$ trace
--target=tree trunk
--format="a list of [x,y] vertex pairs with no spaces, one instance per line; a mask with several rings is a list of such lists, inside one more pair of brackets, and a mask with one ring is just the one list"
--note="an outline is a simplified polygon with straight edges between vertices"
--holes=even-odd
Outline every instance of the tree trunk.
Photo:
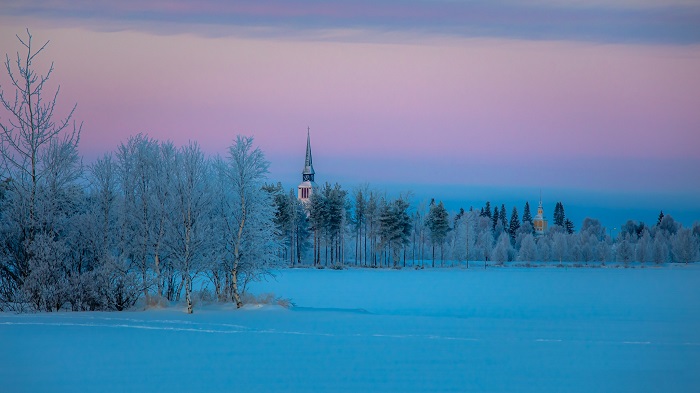
[[240,308],[242,307],[242,303],[241,298],[239,294],[238,285],[237,271],[238,265],[237,263],[234,263],[234,267],[232,270],[232,299],[236,304],[236,308]]
[[237,309],[242,307],[242,302],[238,290],[238,276],[237,278],[238,268],[241,257],[240,252],[241,252],[240,248],[242,241],[242,235],[247,215],[245,196],[241,193],[241,220],[238,228],[236,241],[234,247],[234,260],[232,270],[232,299],[236,304]]
[[193,306],[191,298],[192,285],[192,281],[189,273],[188,271],[185,275],[185,287],[186,295],[187,311],[188,315],[193,313]]

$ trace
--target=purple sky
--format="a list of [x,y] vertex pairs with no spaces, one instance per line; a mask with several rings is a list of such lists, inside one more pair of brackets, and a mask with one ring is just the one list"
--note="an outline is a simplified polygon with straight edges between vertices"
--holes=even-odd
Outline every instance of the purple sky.
[[[37,41],[52,40],[43,61],[55,61],[54,81],[60,82],[63,108],[78,102],[76,118],[85,121],[80,148],[87,160],[115,149],[118,143],[139,132],[180,144],[194,138],[210,153],[222,153],[237,133],[253,135],[271,161],[271,178],[291,187],[300,181],[307,125],[311,127],[317,181],[339,181],[348,188],[364,181],[379,189],[413,190],[417,200],[432,196],[451,201],[451,207],[479,205],[486,200],[520,208],[526,199],[535,204],[541,188],[551,209],[561,199],[578,225],[584,216],[614,215],[618,206],[627,204],[637,212],[610,218],[610,226],[626,217],[650,222],[661,208],[688,224],[700,217],[700,5],[691,1],[635,1],[603,2],[540,1],[526,7],[515,1],[335,1],[209,1],[101,2],[56,0],[11,2],[0,7],[0,48],[11,55],[20,48],[14,36],[29,26]],[[1,75],[0,84],[7,89],[7,75]]]

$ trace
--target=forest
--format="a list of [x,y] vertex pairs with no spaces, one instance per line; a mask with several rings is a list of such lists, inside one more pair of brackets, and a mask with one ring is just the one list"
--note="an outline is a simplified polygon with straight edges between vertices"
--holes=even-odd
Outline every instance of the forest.
[[327,183],[315,189],[308,203],[298,201],[295,188],[288,190],[267,178],[269,163],[251,137],[237,136],[230,144],[226,157],[207,156],[195,142],[179,147],[168,141],[159,141],[142,134],[133,136],[94,162],[84,163],[78,151],[82,125],[74,119],[75,106],[64,116],[54,113],[60,92],[45,91],[54,65],[41,75],[32,64],[47,45],[35,47],[29,32],[20,41],[27,54],[6,57],[5,66],[10,82],[10,91],[0,86],[0,100],[4,111],[0,118],[0,311],[126,310],[142,299],[147,305],[184,299],[189,313],[193,311],[193,295],[203,296],[198,284],[205,283],[210,299],[233,302],[240,308],[247,284],[279,268],[299,266],[342,269],[349,266],[396,268],[503,266],[512,261],[529,267],[548,262],[573,266],[602,266],[609,262],[658,264],[697,261],[700,254],[700,222],[687,229],[662,211],[653,225],[629,221],[613,236],[596,218],[586,218],[578,230],[565,215],[563,202],[557,203],[551,225],[544,235],[535,235],[529,202],[521,210],[496,204],[449,213],[438,199],[415,204],[409,193],[393,197],[380,190],[364,186],[349,190]]

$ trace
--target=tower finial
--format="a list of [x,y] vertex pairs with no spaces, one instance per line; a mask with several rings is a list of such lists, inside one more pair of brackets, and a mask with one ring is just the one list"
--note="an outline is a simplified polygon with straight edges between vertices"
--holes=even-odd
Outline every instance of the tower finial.
[[307,126],[307,144],[306,151],[305,164],[303,172],[303,181],[309,181],[314,182],[314,176],[315,172],[313,168],[312,155],[310,141],[310,127]]

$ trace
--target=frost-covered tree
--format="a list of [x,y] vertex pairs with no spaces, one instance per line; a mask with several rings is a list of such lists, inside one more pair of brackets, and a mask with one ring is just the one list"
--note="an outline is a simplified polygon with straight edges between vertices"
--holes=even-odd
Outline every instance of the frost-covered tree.
[[569,249],[567,239],[567,234],[560,232],[554,232],[552,238],[552,248],[551,246],[552,255],[552,259],[560,263],[569,259]]
[[622,233],[618,239],[615,250],[617,256],[617,260],[622,262],[626,265],[633,260],[634,256],[634,249],[633,245],[630,240],[630,235],[627,233]]
[[662,233],[657,233],[655,237],[652,245],[651,254],[652,259],[656,264],[660,264],[664,263],[668,261],[669,251],[667,239],[668,237]]
[[123,194],[120,209],[120,246],[119,255],[124,256],[132,268],[140,273],[143,296],[148,300],[149,291],[152,281],[149,274],[153,259],[153,238],[159,232],[155,229],[161,220],[156,214],[157,203],[154,198],[157,179],[154,174],[158,166],[159,148],[158,142],[140,133],[118,147],[116,155],[118,166],[118,173],[119,185]]
[[651,251],[652,240],[648,230],[644,228],[641,236],[638,240],[635,246],[635,257],[636,261],[643,263],[648,261],[651,254],[650,249]]
[[[156,143],[157,155],[154,160],[155,164],[153,167],[150,202],[152,221],[152,228],[150,238],[150,247],[152,254],[152,265],[154,277],[156,284],[156,298],[165,296],[169,301],[179,297],[182,285],[186,285],[186,279],[174,264],[182,261],[173,261],[169,254],[173,249],[165,246],[169,234],[170,222],[177,221],[177,209],[182,207],[175,192],[182,189],[180,178],[188,171],[191,177],[193,169],[185,167],[183,163],[192,164],[192,157],[185,159],[184,154],[192,154],[191,149],[198,149],[197,145],[192,143],[188,146],[178,151],[171,141]],[[176,283],[179,275],[180,282]]]
[[269,163],[260,149],[253,147],[253,138],[239,135],[231,146],[227,157],[217,169],[224,175],[219,178],[226,181],[224,188],[225,208],[221,218],[225,235],[225,247],[223,258],[229,260],[230,276],[230,297],[239,309],[242,305],[239,284],[241,277],[245,280],[256,278],[259,274],[268,272],[275,264],[276,257],[275,251],[278,247],[274,232],[274,208],[269,194],[262,188],[268,172]]
[[[5,193],[5,206],[0,210],[4,243],[0,260],[0,300],[13,302],[38,262],[39,255],[48,255],[51,246],[62,248],[61,239],[55,231],[58,217],[66,218],[64,212],[55,210],[58,201],[52,201],[48,195],[62,196],[75,167],[76,150],[82,128],[73,121],[74,105],[63,119],[55,117],[60,87],[53,93],[46,91],[53,69],[52,63],[45,74],[40,74],[37,70],[38,57],[49,43],[36,46],[28,29],[26,38],[17,37],[24,53],[11,57],[7,55],[4,63],[12,91],[7,91],[0,85],[0,177],[4,183]],[[38,235],[42,235],[40,244],[34,245]],[[61,251],[56,249],[56,256]]]
[[510,260],[510,255],[513,251],[510,240],[510,238],[506,232],[502,232],[499,237],[493,250],[492,256],[492,260],[502,265],[506,262]]
[[674,219],[670,214],[668,214],[663,216],[659,225],[658,224],[658,229],[670,235],[675,235],[680,227],[680,226]]
[[550,238],[547,236],[541,236],[537,241],[537,259],[544,262],[552,260],[552,246]]
[[366,254],[364,252],[362,244],[363,236],[363,229],[365,228],[366,216],[366,186],[356,188],[353,193],[355,202],[353,219],[355,238],[355,261],[356,265],[363,265],[363,255],[366,259]]
[[580,261],[587,263],[592,261],[596,259],[596,250],[598,242],[597,238],[592,234],[588,232],[580,232],[577,238],[579,243],[580,253]]
[[518,260],[526,262],[531,262],[536,260],[537,256],[537,248],[534,237],[531,233],[526,234],[521,243],[521,246],[518,255]]
[[586,233],[594,237],[597,241],[601,241],[606,237],[605,228],[601,224],[599,220],[588,217],[586,217],[583,221],[580,232],[582,234]]
[[675,261],[678,262],[686,263],[697,261],[698,257],[698,244],[697,239],[693,235],[691,229],[687,228],[680,228],[675,235],[672,245],[672,251]]
[[479,218],[477,225],[477,237],[474,249],[475,259],[480,260],[487,261],[491,260],[494,240],[493,233],[491,229],[491,220],[487,217],[484,216]]
[[207,262],[214,257],[210,243],[213,234],[211,207],[211,199],[212,195],[209,184],[210,174],[210,166],[196,143],[191,142],[176,153],[172,195],[172,214],[165,231],[164,242],[174,266],[184,279],[185,296],[188,314],[193,312],[192,293],[192,283],[194,278],[207,267]]

